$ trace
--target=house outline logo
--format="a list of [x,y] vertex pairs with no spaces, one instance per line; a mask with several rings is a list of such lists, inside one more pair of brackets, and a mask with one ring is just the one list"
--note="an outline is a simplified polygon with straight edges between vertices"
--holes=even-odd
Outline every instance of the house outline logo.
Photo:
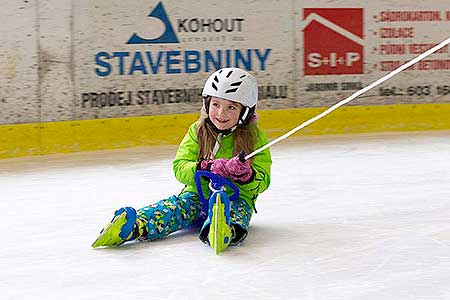
[[136,33],[131,36],[127,42],[127,44],[152,44],[175,43],[180,43],[177,37],[162,3],[163,2],[159,2],[155,8],[151,11],[148,17],[152,18],[156,18],[163,22],[165,29],[164,33],[160,36],[153,39],[149,39],[143,38]]
[[[363,66],[364,46],[365,42],[363,38],[363,9],[359,8],[304,8],[304,17],[302,26],[304,34],[304,75],[326,75],[363,74]],[[327,43],[320,42],[326,38]]]
[[333,31],[340,34],[345,37],[363,46],[364,44],[364,40],[358,36],[338,25],[319,15],[315,13],[312,13],[308,15],[308,17],[304,20],[304,24],[303,28],[306,28],[313,21],[315,21],[319,23]]

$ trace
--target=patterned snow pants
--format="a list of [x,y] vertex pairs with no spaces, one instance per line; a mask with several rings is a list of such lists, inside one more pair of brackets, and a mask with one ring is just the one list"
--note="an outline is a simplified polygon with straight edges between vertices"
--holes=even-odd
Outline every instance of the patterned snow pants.
[[[142,240],[154,240],[162,238],[167,235],[176,231],[187,227],[193,225],[200,229],[207,218],[207,212],[201,211],[201,204],[197,194],[188,192],[175,196],[175,195],[151,205],[143,207],[137,211],[139,220],[146,224],[146,235],[139,238]],[[231,202],[230,221],[236,234],[231,244],[237,244],[243,241],[247,235],[249,224],[253,211],[246,201],[239,199]]]

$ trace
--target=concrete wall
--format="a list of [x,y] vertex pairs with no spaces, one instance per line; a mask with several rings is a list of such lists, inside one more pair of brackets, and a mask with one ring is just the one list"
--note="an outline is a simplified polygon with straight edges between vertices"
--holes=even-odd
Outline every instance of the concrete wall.
[[[363,86],[367,85],[430,46],[448,37],[450,30],[450,9],[446,0],[422,4],[413,0],[394,1],[377,0],[366,3],[359,1],[298,0],[286,1],[231,1],[221,2],[180,0],[175,2],[144,0],[129,1],[109,0],[3,0],[0,15],[3,23],[0,29],[0,124],[14,124],[198,112],[201,88],[209,73],[218,67],[237,66],[248,69],[256,75],[261,87],[260,109],[271,109],[328,106],[349,95]],[[450,103],[449,51],[446,47],[442,52],[431,56],[424,62],[390,80],[381,87],[354,101],[351,105],[375,105],[401,103]]]
[[2,23],[0,27],[0,35],[1,39],[0,52],[0,124],[8,124],[32,122],[39,122],[41,109],[40,103],[41,99],[40,97],[38,69],[39,61],[39,22],[37,18],[38,12],[38,8],[35,2],[27,1],[3,0],[0,10],[0,19]]

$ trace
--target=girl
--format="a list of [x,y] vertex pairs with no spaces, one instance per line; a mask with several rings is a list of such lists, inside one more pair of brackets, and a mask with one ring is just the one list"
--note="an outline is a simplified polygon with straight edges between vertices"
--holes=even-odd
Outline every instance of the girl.
[[[115,246],[131,240],[154,240],[191,225],[201,226],[200,241],[208,243],[209,222],[207,212],[202,209],[194,179],[194,175],[197,170],[207,170],[230,180],[240,189],[239,199],[231,202],[230,221],[230,229],[232,234],[231,245],[236,245],[243,241],[247,235],[250,220],[255,207],[255,202],[259,194],[268,188],[270,181],[271,156],[268,148],[243,163],[237,156],[242,151],[249,153],[269,142],[257,124],[256,106],[258,95],[258,88],[256,80],[251,74],[238,68],[226,68],[215,71],[206,81],[203,91],[203,105],[200,119],[190,126],[177,151],[173,164],[175,176],[185,186],[178,196],[173,196],[137,210],[131,207],[124,207],[115,212],[113,219],[104,228],[92,246]],[[207,181],[202,179],[202,191],[209,191]]]

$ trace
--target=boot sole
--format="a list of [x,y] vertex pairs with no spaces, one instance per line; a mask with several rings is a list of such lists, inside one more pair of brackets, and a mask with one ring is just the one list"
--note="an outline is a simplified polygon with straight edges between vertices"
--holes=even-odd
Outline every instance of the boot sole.
[[119,235],[124,224],[126,224],[127,220],[126,216],[126,212],[123,212],[119,215],[115,216],[111,222],[104,227],[100,233],[99,237],[96,239],[92,245],[93,248],[104,246],[110,247],[113,246],[117,246],[123,243],[124,241]]

